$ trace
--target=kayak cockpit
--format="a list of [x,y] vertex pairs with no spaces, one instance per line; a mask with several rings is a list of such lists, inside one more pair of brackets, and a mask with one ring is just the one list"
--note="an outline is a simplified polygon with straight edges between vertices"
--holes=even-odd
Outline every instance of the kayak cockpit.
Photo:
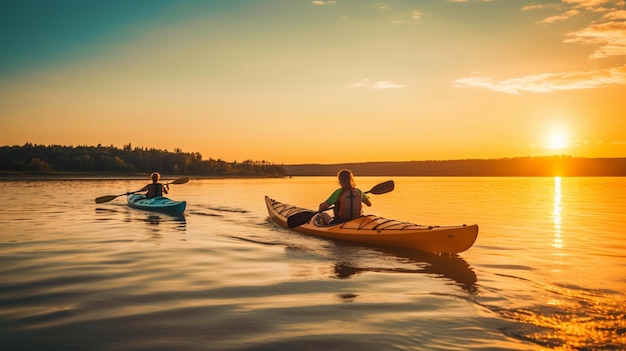
[[152,198],[148,198],[143,194],[130,194],[127,198],[129,206],[133,208],[151,211],[165,212],[176,213],[184,213],[186,206],[186,201],[175,201],[167,197],[159,196]]

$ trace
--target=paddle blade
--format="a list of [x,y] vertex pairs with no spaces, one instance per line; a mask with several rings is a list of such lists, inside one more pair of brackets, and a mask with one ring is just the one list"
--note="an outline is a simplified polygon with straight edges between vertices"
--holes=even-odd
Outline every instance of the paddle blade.
[[287,222],[288,228],[294,228],[302,225],[309,222],[318,212],[310,211],[305,211],[307,212],[302,212],[292,215],[288,217]]
[[370,190],[369,189],[368,193],[377,194],[384,194],[390,192],[394,190],[395,185],[393,180],[390,180],[379,184],[375,186]]
[[184,184],[188,182],[189,182],[189,178],[179,178],[167,183],[168,184]]
[[118,197],[120,195],[109,195],[105,196],[99,197],[95,199],[95,202],[99,204],[102,203],[108,202]]

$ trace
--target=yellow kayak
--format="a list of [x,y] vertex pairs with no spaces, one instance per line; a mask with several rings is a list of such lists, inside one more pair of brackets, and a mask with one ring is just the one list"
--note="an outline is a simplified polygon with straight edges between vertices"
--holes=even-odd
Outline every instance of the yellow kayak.
[[[298,232],[324,238],[351,242],[375,246],[404,248],[437,253],[460,253],[470,248],[476,240],[478,233],[478,225],[438,226],[428,226],[388,219],[372,215],[366,215],[344,223],[335,225],[320,225],[317,220],[320,214],[315,214],[310,221],[291,229]],[[277,224],[288,229],[288,218],[297,214],[302,214],[311,210],[279,202],[266,196],[265,199],[270,219]]]

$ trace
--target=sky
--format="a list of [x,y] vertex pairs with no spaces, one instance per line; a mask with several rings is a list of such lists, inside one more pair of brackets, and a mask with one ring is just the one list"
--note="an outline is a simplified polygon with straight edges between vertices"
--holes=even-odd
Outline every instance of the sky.
[[0,13],[0,145],[103,145],[143,147],[201,153],[202,157],[227,161],[262,160],[283,164],[502,158],[550,155],[569,155],[577,157],[626,157],[626,2],[622,0],[386,0],[219,0],[213,1],[117,0],[99,1],[65,0],[4,1]]

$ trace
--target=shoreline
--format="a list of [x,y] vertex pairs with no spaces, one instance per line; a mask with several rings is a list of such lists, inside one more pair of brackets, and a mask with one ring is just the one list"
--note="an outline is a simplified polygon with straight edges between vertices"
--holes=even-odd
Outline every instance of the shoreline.
[[[149,175],[126,175],[104,174],[64,174],[42,175],[34,175],[0,174],[0,182],[7,181],[92,181],[115,180],[145,180],[149,181]],[[512,175],[462,175],[454,174],[444,175],[440,174],[434,175],[421,175],[387,174],[383,175],[375,174],[363,174],[358,177],[413,177],[436,178],[456,177],[467,178],[477,178],[481,177],[492,178],[522,178],[526,177],[533,178],[552,178],[556,177],[567,178],[600,178],[605,177],[609,178],[626,177],[626,175]],[[286,179],[308,177],[333,177],[336,175],[326,174],[304,174],[281,176],[235,176],[213,175],[194,175],[190,176],[165,174],[161,176],[161,181],[170,181],[179,178],[188,178],[191,180],[214,179],[277,179],[281,178]]]
[[[45,174],[36,174],[0,173],[0,181],[38,180],[36,181],[47,180],[150,180],[150,174],[126,174],[94,173],[67,173]],[[289,176],[283,176],[279,177],[273,176],[247,176],[235,175],[231,176],[225,175],[199,175],[161,174],[161,180],[167,180],[185,177],[191,179],[254,179],[277,178],[289,178]]]

